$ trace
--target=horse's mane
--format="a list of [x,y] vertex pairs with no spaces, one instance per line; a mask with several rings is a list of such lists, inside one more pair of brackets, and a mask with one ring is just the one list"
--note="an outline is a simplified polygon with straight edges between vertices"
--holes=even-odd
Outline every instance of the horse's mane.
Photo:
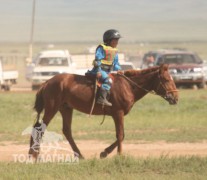
[[156,71],[159,69],[159,66],[155,66],[157,67],[152,67],[147,69],[139,70],[126,70],[124,71],[124,75],[128,77],[132,77],[142,75],[148,74]]

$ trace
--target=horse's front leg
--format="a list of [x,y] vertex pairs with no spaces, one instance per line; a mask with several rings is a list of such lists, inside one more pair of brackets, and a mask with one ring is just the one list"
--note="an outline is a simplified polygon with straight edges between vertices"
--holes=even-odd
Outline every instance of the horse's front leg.
[[122,152],[122,142],[124,139],[124,113],[121,111],[117,112],[114,116],[113,114],[113,118],[115,123],[116,132],[116,136],[117,140],[108,147],[102,152],[101,151],[100,158],[105,158],[109,154],[118,146],[117,152],[119,153],[117,154],[121,154]]

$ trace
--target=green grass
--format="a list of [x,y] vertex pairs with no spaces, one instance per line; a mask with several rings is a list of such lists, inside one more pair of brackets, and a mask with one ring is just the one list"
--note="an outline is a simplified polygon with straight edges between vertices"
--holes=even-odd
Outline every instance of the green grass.
[[42,164],[0,163],[0,172],[1,176],[0,179],[23,179],[27,180],[36,179],[97,179],[119,179],[123,180],[128,179],[157,179],[161,180],[170,179],[174,180],[199,179],[205,179],[207,175],[207,158],[200,158],[195,156],[189,157],[175,157],[171,158],[167,156],[162,156],[158,158],[146,158],[148,159],[140,158],[137,159],[129,156],[115,156],[115,157],[103,160],[99,160],[95,158],[88,160],[83,160],[76,164],[64,164],[48,163]]
[[[207,139],[207,120],[206,122],[207,113],[206,109],[207,105],[207,100],[206,90],[199,90],[195,91],[189,90],[180,90],[180,97],[178,105],[174,106],[169,105],[166,101],[159,97],[150,94],[145,97],[136,103],[129,114],[125,118],[125,140],[144,141],[160,141],[160,140],[172,142],[195,142],[202,141]],[[36,115],[32,108],[34,103],[35,93],[0,93],[1,104],[0,113],[0,141],[17,141],[23,143],[28,143],[28,138],[21,135],[22,131],[29,126],[32,125],[35,119]],[[100,126],[103,116],[94,116],[91,118],[84,114],[74,110],[73,121],[73,133],[75,139],[99,139],[105,141],[113,141],[115,138],[115,130],[113,121],[111,117],[107,116],[103,125]],[[58,113],[48,126],[48,130],[57,132],[58,133],[62,133],[62,120],[60,114]]]

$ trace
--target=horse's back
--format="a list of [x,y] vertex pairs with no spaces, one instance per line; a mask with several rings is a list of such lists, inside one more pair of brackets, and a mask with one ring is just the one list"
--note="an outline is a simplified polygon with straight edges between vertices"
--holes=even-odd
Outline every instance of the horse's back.
[[63,73],[65,74],[60,74],[56,75],[44,83],[43,84],[42,86],[44,87],[45,91],[56,91],[56,92],[61,90],[62,92],[65,89],[69,90],[70,89],[76,87],[84,87],[82,86],[88,87],[93,86],[95,81],[90,76],[90,78],[83,75],[73,74],[67,73]]
[[70,83],[76,81],[84,82],[88,81],[88,78],[85,77],[87,76],[75,74],[66,73],[62,73],[64,74],[60,74],[56,75],[47,81],[47,82],[51,84],[56,83],[61,83],[65,82]]

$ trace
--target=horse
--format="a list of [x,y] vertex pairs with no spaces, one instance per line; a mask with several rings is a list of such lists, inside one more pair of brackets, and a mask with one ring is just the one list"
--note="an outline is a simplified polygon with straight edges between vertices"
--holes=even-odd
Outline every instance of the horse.
[[[117,154],[122,154],[122,143],[124,139],[124,116],[128,114],[135,103],[149,93],[153,92],[166,100],[171,105],[177,104],[178,100],[178,91],[172,78],[168,70],[168,64],[164,64],[162,65],[141,70],[131,70],[119,71],[116,73],[112,74],[113,78],[113,82],[111,86],[109,102],[113,103],[111,107],[107,106],[103,106],[99,104],[95,104],[92,114],[95,115],[107,115],[112,117],[114,121],[116,133],[116,141],[114,142],[100,153],[100,158],[106,158],[117,146]],[[44,114],[42,120],[43,123],[47,126],[58,111],[62,114],[63,126],[62,131],[74,152],[78,154],[79,158],[84,158],[76,144],[73,138],[71,128],[73,109],[75,109],[81,112],[88,114],[91,112],[91,107],[95,96],[94,92],[95,84],[91,79],[85,76],[74,74],[59,74],[42,84],[36,94],[34,109],[37,113],[37,120],[33,127],[39,127],[41,124],[40,116],[42,111],[44,110]],[[30,144],[29,155],[36,158],[40,152],[40,147],[32,148],[34,141],[31,135]]]

